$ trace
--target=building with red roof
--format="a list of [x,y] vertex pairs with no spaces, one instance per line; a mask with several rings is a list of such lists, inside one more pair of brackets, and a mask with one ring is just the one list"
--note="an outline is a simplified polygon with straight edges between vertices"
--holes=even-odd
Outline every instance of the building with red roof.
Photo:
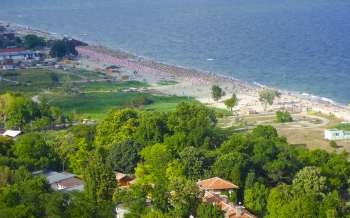
[[200,189],[204,191],[204,195],[202,199],[204,203],[215,205],[221,209],[225,214],[225,218],[255,218],[258,217],[251,213],[240,204],[234,204],[230,202],[227,196],[220,194],[221,191],[230,191],[234,189],[238,189],[238,186],[226,180],[222,179],[218,177],[214,177],[209,179],[198,181],[197,184]]

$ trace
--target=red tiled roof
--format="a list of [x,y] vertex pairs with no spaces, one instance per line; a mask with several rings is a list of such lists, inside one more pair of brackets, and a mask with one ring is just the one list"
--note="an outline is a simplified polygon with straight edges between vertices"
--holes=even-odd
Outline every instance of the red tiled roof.
[[[229,201],[226,196],[223,196],[213,192],[209,191],[205,191],[203,198],[203,202],[210,204],[217,205],[220,209],[226,213],[227,217],[232,218],[257,218],[257,216],[256,216],[240,205],[236,205],[230,202]],[[241,207],[241,213],[237,215],[237,209]]]
[[27,50],[24,48],[2,48],[4,49],[0,49],[0,53],[4,53],[17,52],[21,52]]
[[232,189],[236,189],[240,188],[236,185],[226,180],[222,179],[218,177],[215,177],[197,182],[197,184],[201,189],[208,190],[222,190]]

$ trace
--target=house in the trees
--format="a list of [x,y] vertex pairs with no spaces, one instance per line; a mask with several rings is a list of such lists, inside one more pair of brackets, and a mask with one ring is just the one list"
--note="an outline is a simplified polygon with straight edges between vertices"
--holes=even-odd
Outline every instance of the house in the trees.
[[115,173],[116,179],[118,183],[119,186],[122,187],[126,187],[126,188],[135,183],[136,181],[135,177],[131,175],[126,174],[119,172],[116,171]]
[[218,177],[208,179],[199,181],[197,183],[198,186],[204,193],[202,200],[204,203],[216,205],[218,207],[225,213],[225,218],[256,218],[256,216],[248,211],[243,205],[230,202],[227,196],[220,194],[220,192],[227,191],[231,191],[240,187],[226,180],[222,179]]
[[198,181],[197,184],[200,189],[206,191],[218,192],[220,193],[222,191],[231,191],[235,189],[239,189],[240,188],[236,185],[226,180],[222,179],[218,177],[215,177],[207,179]]
[[66,192],[73,191],[83,191],[84,189],[84,182],[78,178],[73,174],[66,172],[59,172],[51,171],[43,173],[39,172],[34,174],[43,176],[47,179],[49,184],[53,190],[58,191],[62,191]]

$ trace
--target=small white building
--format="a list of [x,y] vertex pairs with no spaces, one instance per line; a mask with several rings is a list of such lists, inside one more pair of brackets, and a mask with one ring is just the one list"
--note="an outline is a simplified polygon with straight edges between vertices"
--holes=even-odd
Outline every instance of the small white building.
[[7,130],[1,135],[3,136],[12,137],[10,138],[15,138],[21,134],[22,132],[18,130]]
[[327,129],[324,131],[324,135],[325,139],[330,140],[350,140],[350,131],[346,131],[337,129]]

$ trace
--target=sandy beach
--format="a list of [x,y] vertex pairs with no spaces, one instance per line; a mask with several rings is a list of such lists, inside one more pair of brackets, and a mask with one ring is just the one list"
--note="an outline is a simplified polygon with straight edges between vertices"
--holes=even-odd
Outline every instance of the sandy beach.
[[[110,65],[117,65],[126,71],[136,72],[134,79],[147,82],[154,85],[152,88],[157,90],[162,93],[169,95],[188,96],[194,97],[204,104],[220,108],[225,108],[223,101],[234,93],[236,93],[239,99],[239,103],[236,109],[240,114],[257,113],[263,112],[263,107],[259,100],[259,93],[262,89],[269,88],[265,86],[257,84],[251,84],[237,79],[211,73],[198,71],[193,69],[186,69],[181,67],[170,65],[160,63],[133,55],[122,51],[114,50],[99,46],[90,46],[86,47],[77,47],[80,56],[81,67],[93,70],[101,70]],[[286,108],[295,112],[304,112],[308,111],[319,112],[329,115],[333,115],[341,119],[348,121],[350,120],[350,108],[336,103],[328,99],[303,93],[293,92],[282,90],[278,91],[282,94],[268,110],[273,111]],[[213,101],[210,94],[212,85],[218,85],[224,89],[226,96],[218,102]],[[162,80],[176,80],[178,83],[174,85],[161,86],[156,84]]]

